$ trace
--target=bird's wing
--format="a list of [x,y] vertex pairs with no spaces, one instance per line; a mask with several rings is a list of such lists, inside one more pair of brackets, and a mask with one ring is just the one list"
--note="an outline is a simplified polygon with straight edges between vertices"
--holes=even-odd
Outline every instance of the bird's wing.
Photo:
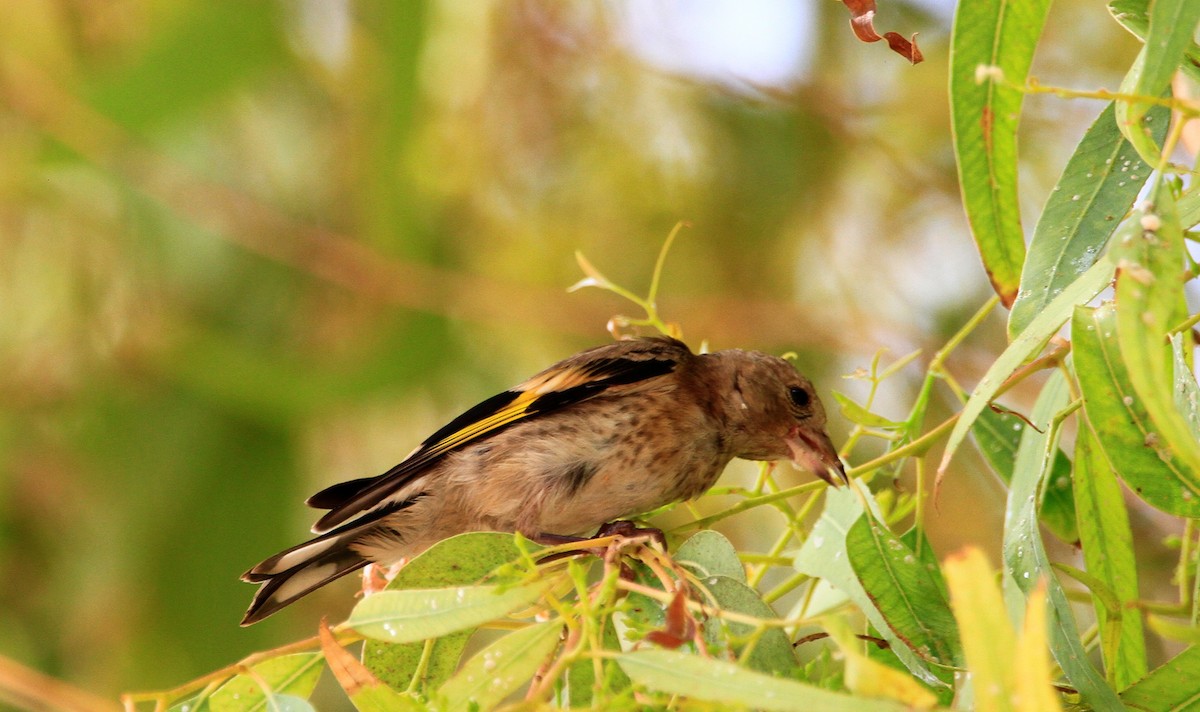
[[681,360],[692,355],[686,346],[673,339],[658,338],[621,342],[584,351],[547,369],[514,388],[493,396],[468,410],[434,433],[405,459],[382,475],[336,484],[310,497],[308,505],[330,510],[313,525],[312,532],[323,532],[368,512],[445,455],[469,443],[494,435],[510,425],[549,413],[589,399],[613,389],[665,376],[675,370]]

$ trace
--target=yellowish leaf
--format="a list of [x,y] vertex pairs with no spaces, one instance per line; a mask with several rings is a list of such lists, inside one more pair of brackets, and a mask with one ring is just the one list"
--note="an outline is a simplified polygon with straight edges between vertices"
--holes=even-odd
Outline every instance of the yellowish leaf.
[[973,676],[975,696],[975,709],[979,712],[1010,712],[1016,709],[1012,703],[1012,695],[1016,642],[999,589],[994,582],[994,573],[983,552],[972,546],[946,557],[943,568],[950,595],[952,608],[960,630],[962,644],[967,664]]
[[1016,649],[1017,660],[1022,661],[1016,668],[1016,709],[1020,712],[1061,712],[1060,700],[1050,682],[1052,669],[1048,648],[1048,640],[1046,620],[1046,585],[1043,579],[1028,597],[1023,631]]
[[870,658],[861,651],[861,643],[852,633],[841,618],[824,619],[823,625],[842,652],[845,662],[845,681],[848,688],[859,696],[871,698],[895,700],[906,704],[915,709],[930,709],[936,705],[937,697],[907,672],[892,668]]

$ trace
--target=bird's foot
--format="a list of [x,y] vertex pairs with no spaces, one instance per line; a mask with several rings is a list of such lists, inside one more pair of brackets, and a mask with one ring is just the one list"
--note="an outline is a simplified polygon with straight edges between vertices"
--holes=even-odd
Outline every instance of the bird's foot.
[[650,527],[638,527],[632,522],[625,520],[612,521],[601,526],[594,538],[600,538],[610,536],[617,536],[627,539],[644,537],[656,543],[666,551],[667,546],[665,535],[661,529]]
[[[625,542],[636,539],[643,539],[658,543],[665,551],[666,547],[665,536],[661,529],[637,527],[632,521],[619,520],[602,525],[593,537],[579,537],[545,533],[541,533],[531,538],[538,543],[551,546],[584,542],[611,537],[617,537],[618,541]],[[590,554],[599,558],[605,558],[609,547],[594,546],[553,553],[541,558],[539,562],[548,562],[575,555]]]
[[385,590],[407,560],[402,560],[392,566],[385,566],[375,563],[369,563],[362,569],[362,589],[359,595],[365,597]]

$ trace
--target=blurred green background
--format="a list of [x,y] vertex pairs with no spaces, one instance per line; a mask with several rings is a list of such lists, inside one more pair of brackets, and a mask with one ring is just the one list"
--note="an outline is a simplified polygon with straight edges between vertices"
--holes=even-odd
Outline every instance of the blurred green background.
[[[840,2],[349,1],[6,0],[0,11],[0,653],[101,694],[172,686],[256,651],[313,634],[319,615],[348,611],[353,583],[332,586],[253,629],[236,626],[253,590],[237,578],[250,564],[304,537],[312,518],[302,499],[327,483],[379,473],[458,411],[584,346],[607,341],[606,320],[632,307],[601,291],[565,292],[581,276],[572,254],[579,249],[615,281],[644,293],[658,248],[677,220],[689,221],[666,265],[660,305],[692,344],[795,352],[822,389],[862,394],[862,383],[841,380],[885,347],[895,355],[937,347],[990,293],[959,208],[945,92],[951,1],[882,2],[877,28],[919,34],[927,62],[914,68],[883,46],[855,42]],[[1033,73],[1045,84],[1114,88],[1139,47],[1092,1],[1056,2]],[[1024,208],[1033,217],[1099,104],[1031,96],[1022,128]],[[962,457],[929,527],[940,553],[965,540],[995,545],[1004,498],[977,460]],[[1004,340],[998,316],[954,360],[963,382],[971,384]],[[884,388],[882,410],[898,416],[911,400],[919,363]],[[848,428],[835,413],[835,441]]]

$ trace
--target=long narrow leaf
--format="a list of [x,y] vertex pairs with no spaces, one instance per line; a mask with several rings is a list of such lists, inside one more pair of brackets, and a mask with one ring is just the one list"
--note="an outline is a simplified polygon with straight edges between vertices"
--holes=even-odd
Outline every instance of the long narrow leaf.
[[212,712],[260,712],[270,709],[271,698],[290,696],[298,698],[307,698],[315,687],[323,669],[323,657],[318,653],[297,653],[269,659],[251,667],[253,675],[245,674],[234,677],[217,690],[206,702],[208,710]]
[[1016,648],[1017,661],[1015,685],[1017,696],[1016,712],[1057,712],[1062,709],[1061,702],[1052,684],[1053,667],[1048,656],[1046,586],[1040,585],[1029,594],[1022,633]]
[[912,708],[899,703],[838,694],[796,681],[778,678],[745,669],[731,663],[673,651],[655,649],[623,654],[618,659],[622,668],[636,683],[651,689],[692,699],[754,709],[787,712],[900,712]]
[[[1193,35],[1200,18],[1200,0],[1155,0],[1149,7],[1149,20],[1144,40],[1145,46],[1122,83],[1122,92],[1148,98],[1157,98],[1167,90],[1173,74],[1182,62],[1186,51],[1193,42]],[[1149,101],[1122,101],[1115,107],[1118,126],[1147,163],[1157,166],[1161,149],[1152,136],[1151,127],[1145,120],[1152,105]]]
[[1117,336],[1117,316],[1113,305],[1107,304],[1096,309],[1078,308],[1073,325],[1073,357],[1088,420],[1109,463],[1134,492],[1154,507],[1181,516],[1200,517],[1200,474],[1190,471],[1177,454],[1159,449],[1155,427],[1142,399],[1137,396],[1128,369],[1121,357]]
[[1123,689],[1145,674],[1147,667],[1144,634],[1141,618],[1132,604],[1138,600],[1138,584],[1132,533],[1120,486],[1089,427],[1080,427],[1076,442],[1075,475],[1075,494],[1080,524],[1081,543],[1087,571],[1101,581],[1117,598],[1117,621],[1112,620],[1114,613],[1094,593],[1093,598],[1098,620],[1107,678],[1116,689]]
[[1102,258],[1056,297],[1050,303],[1006,349],[993,363],[972,392],[950,434],[938,471],[938,478],[943,476],[954,454],[972,427],[979,414],[987,407],[1009,376],[1042,348],[1049,339],[1065,322],[1076,305],[1087,302],[1100,292],[1111,280],[1115,269],[1113,263],[1106,258]]
[[979,712],[1006,712],[1011,709],[1011,687],[1013,683],[1016,641],[1012,626],[1005,613],[1004,603],[985,555],[979,549],[967,548],[948,557],[944,563],[944,571],[950,594],[954,615],[960,629],[965,658],[972,676],[975,709]]
[[[1140,40],[1145,41],[1149,28],[1149,6],[1152,0],[1112,0],[1108,6],[1110,12],[1119,23]],[[1195,81],[1200,81],[1200,46],[1193,42],[1185,50],[1185,60],[1181,65],[1181,69]]]
[[[452,537],[436,544],[403,566],[388,586],[389,590],[436,588],[475,584],[498,568],[521,557],[511,535],[493,532],[473,532]],[[417,670],[424,672],[417,689],[435,688],[451,676],[457,668],[472,631],[466,629],[437,637],[427,652],[425,642],[396,643],[369,638],[363,645],[362,660],[375,676],[395,688],[406,689]]]
[[1196,709],[1200,702],[1200,646],[1192,646],[1150,673],[1122,693],[1120,698],[1132,709],[1150,712],[1173,712]]
[[541,582],[502,589],[490,585],[435,589],[391,590],[374,594],[361,601],[352,612],[346,623],[367,637],[393,642],[416,642],[471,628],[502,617],[537,600],[546,586]]
[[945,687],[951,676],[941,673],[947,678],[943,681],[889,626],[857,578],[851,565],[844,554],[848,532],[864,511],[858,496],[847,488],[828,490],[825,508],[809,536],[795,557],[794,566],[800,572],[821,579],[841,592],[863,612],[869,622],[889,643],[893,651],[909,671],[925,683],[935,687]]
[[[980,412],[972,429],[972,434],[980,451],[993,470],[1006,486],[1010,483],[1016,454],[1022,433],[1026,426],[1020,417],[1006,413],[999,413],[986,408]],[[1040,511],[1041,521],[1055,536],[1066,543],[1074,545],[1079,537],[1071,479],[1071,461],[1060,449],[1056,454],[1043,496]]]
[[1089,704],[1097,710],[1122,710],[1116,695],[1088,659],[1066,594],[1055,578],[1041,538],[1037,516],[1037,491],[1047,471],[1052,452],[1057,448],[1056,438],[1051,438],[1051,420],[1067,403],[1066,379],[1056,371],[1043,389],[1030,416],[1037,429],[1028,428],[1022,439],[1007,502],[1003,548],[1005,563],[1009,581],[1028,597],[1039,580],[1046,580],[1050,609],[1049,615],[1053,655],[1067,677]]
[[1179,216],[1181,229],[1190,230],[1200,223],[1200,191],[1193,190],[1182,195],[1177,202],[1176,206]]
[[928,569],[903,542],[883,526],[864,515],[851,527],[846,539],[846,553],[862,587],[889,626],[910,647],[920,655],[946,665],[958,665],[961,659],[961,648],[948,601],[943,597],[944,584],[940,582],[940,571]]
[[558,644],[562,625],[560,621],[550,621],[522,629],[506,635],[475,655],[451,678],[441,688],[438,695],[446,702],[442,708],[447,710],[492,709],[513,692],[529,681]]
[[939,698],[931,689],[921,684],[903,669],[871,656],[869,651],[878,649],[873,645],[868,645],[865,652],[863,642],[859,640],[847,621],[841,616],[828,616],[822,619],[822,626],[840,651],[844,662],[844,680],[846,688],[860,698],[878,698],[894,700],[905,703],[916,709],[927,709],[936,705]]
[[[1021,276],[1021,288],[1010,314],[1008,326],[1010,338],[1018,336],[1050,301],[1095,262],[1149,176],[1150,169],[1116,127],[1114,105],[1110,103],[1101,113],[1079,143],[1048,200],[1035,228]],[[1148,118],[1153,138],[1161,144],[1170,120],[1165,107],[1156,107]]]
[[[1184,240],[1170,190],[1161,182],[1152,196],[1153,205],[1137,219],[1143,228],[1114,246],[1113,255],[1119,266],[1116,282],[1117,340],[1137,400],[1143,404],[1155,429],[1147,437],[1147,444],[1160,452],[1177,456],[1193,481],[1200,476],[1200,444],[1193,435],[1188,422],[1175,406],[1172,358],[1167,333],[1186,314],[1182,292],[1185,258]],[[1196,499],[1197,490],[1180,490],[1179,497],[1191,502]]]
[[1024,93],[991,78],[977,82],[978,66],[999,67],[1007,82],[1024,82],[1049,8],[1049,0],[975,0],[958,3],[951,40],[950,92],[954,146],[965,210],[984,266],[998,295],[1007,306],[1017,297],[1025,251],[1024,235],[1021,226],[1017,187],[1017,129]]
[[1200,387],[1187,357],[1192,347],[1190,336],[1184,333],[1178,333],[1171,336],[1171,345],[1173,353],[1174,383],[1174,396],[1176,408],[1184,417],[1195,439],[1200,440]]

